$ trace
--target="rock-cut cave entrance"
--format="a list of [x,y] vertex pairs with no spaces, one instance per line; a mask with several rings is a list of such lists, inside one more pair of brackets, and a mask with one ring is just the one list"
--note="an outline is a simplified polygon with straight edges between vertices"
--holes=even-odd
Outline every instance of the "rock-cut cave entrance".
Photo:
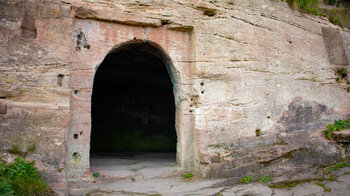
[[108,161],[113,165],[118,165],[123,163],[127,165],[131,164],[136,159],[141,160],[146,160],[164,158],[175,163],[175,157],[177,138],[175,128],[175,104],[173,90],[173,86],[170,75],[169,63],[165,57],[161,50],[146,41],[136,41],[119,47],[107,55],[97,70],[95,75],[93,87],[91,109],[92,124],[90,153],[92,170],[108,165]]

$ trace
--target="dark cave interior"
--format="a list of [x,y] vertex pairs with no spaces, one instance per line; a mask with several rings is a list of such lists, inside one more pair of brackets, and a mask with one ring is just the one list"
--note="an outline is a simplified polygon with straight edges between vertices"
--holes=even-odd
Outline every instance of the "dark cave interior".
[[154,46],[146,42],[140,42],[127,45],[107,55],[95,74],[92,97],[91,110],[92,121],[91,142],[91,153],[108,152],[175,152],[177,141],[175,127],[175,107],[172,82],[167,70],[166,60],[162,59],[161,51]]

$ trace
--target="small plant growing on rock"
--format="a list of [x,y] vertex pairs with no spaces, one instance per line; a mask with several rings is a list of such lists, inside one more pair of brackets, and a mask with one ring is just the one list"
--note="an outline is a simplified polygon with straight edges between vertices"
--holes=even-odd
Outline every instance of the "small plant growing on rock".
[[100,174],[97,172],[95,173],[92,174],[92,175],[95,179],[99,178]]
[[332,139],[332,133],[336,131],[342,130],[350,128],[350,119],[345,119],[347,120],[336,120],[334,125],[330,124],[328,125],[328,129],[327,129],[321,132],[329,139]]
[[5,191],[8,193],[4,195],[26,195],[27,196],[42,195],[53,195],[54,193],[47,184],[42,178],[37,171],[37,167],[34,167],[35,161],[30,162],[23,159],[24,158],[17,157],[14,162],[12,162],[6,165],[0,161],[0,195],[3,195],[2,192]]
[[350,163],[348,163],[344,161],[345,162],[340,162],[332,166],[327,167],[327,169],[329,169],[333,171],[336,171],[340,169],[340,168],[349,167],[350,167]]
[[35,142],[29,146],[27,150],[27,154],[33,153],[36,149],[36,142]]
[[307,183],[312,181],[312,179],[307,179],[305,180],[301,180],[289,182],[284,182],[271,185],[270,183],[269,187],[272,188],[278,188],[282,189],[287,188],[291,188],[296,186],[302,183]]
[[262,132],[262,130],[260,129],[256,129],[256,136],[259,137],[261,136]]
[[315,185],[317,185],[323,188],[325,192],[330,192],[331,190],[331,188],[324,186],[326,185],[319,182],[315,182]]
[[347,69],[343,67],[338,69],[337,69],[335,73],[337,76],[336,80],[340,85],[340,83],[344,83],[347,84],[347,87],[344,88],[349,92],[350,92],[350,82],[348,78]]
[[336,75],[338,76],[336,80],[338,81],[338,82],[347,78],[347,69],[345,68],[340,68],[336,70]]
[[253,178],[252,176],[246,176],[245,178],[241,178],[241,183],[246,184],[250,183]]
[[185,178],[189,178],[193,177],[193,174],[191,173],[186,173],[182,176]]
[[27,151],[22,151],[17,143],[13,143],[12,147],[13,148],[8,151],[12,154],[14,154],[19,155],[23,157],[25,157],[30,154],[34,152],[36,149],[36,142],[33,143],[28,146],[26,146]]
[[319,16],[318,9],[318,0],[287,0],[287,2],[292,8],[296,8],[306,13],[310,13],[317,16],[318,14]]
[[327,129],[321,132],[329,139],[332,139],[332,134],[335,130],[336,132],[336,130],[335,126],[334,126],[330,124],[328,124],[328,129]]
[[12,148],[12,149],[8,151],[12,154],[21,155],[22,154],[17,143],[13,143]]
[[269,175],[268,174],[263,176],[262,176],[259,181],[263,183],[269,183],[273,181],[273,178]]

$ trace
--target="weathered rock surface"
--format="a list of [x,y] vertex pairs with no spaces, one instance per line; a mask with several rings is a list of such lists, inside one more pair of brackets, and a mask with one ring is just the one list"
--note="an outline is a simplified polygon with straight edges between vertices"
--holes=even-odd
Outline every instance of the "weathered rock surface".
[[[197,176],[187,179],[183,178],[182,171],[176,170],[180,168],[169,166],[175,162],[163,156],[159,158],[150,159],[145,162],[139,162],[140,158],[124,158],[98,157],[94,158],[95,163],[93,169],[99,169],[99,171],[109,171],[114,167],[113,171],[121,171],[134,170],[134,175],[128,177],[110,182],[102,177],[97,178],[95,183],[86,183],[70,184],[67,190],[54,188],[62,195],[157,195],[198,195],[247,196],[290,196],[295,195],[304,196],[317,195],[321,196],[328,195],[347,195],[349,188],[349,182],[350,174],[344,172],[348,172],[350,168],[342,168],[324,175],[325,180],[319,182],[325,185],[326,189],[316,184],[317,180],[301,183],[294,187],[278,188],[270,188],[266,183],[256,183],[229,185],[222,185],[218,186],[218,184],[223,183],[225,179],[204,179]],[[143,167],[153,171],[159,174],[157,176],[146,174],[141,172]],[[119,164],[114,166],[101,164],[105,158],[111,159],[111,162]],[[157,168],[171,167],[173,171],[158,173]],[[108,175],[112,176],[115,175],[111,173]],[[335,181],[329,181],[335,179]]]
[[[180,167],[200,172],[202,176],[213,178],[227,178],[223,183],[230,184],[249,174],[261,175],[268,173],[280,181],[317,176],[317,168],[322,165],[328,165],[350,155],[348,143],[342,146],[325,138],[320,132],[327,124],[350,116],[350,102],[349,85],[345,81],[349,81],[350,31],[333,25],[323,18],[300,13],[289,8],[285,2],[262,0],[209,1],[205,0],[122,1],[98,0],[81,1],[73,0],[6,0],[0,2],[0,113],[0,150],[11,150],[16,144],[24,152],[31,145],[36,145],[35,156],[53,169],[64,168],[66,181],[91,180],[89,157],[91,122],[91,97],[94,75],[99,65],[108,53],[124,43],[135,40],[155,43],[172,62],[171,71],[175,86],[174,93],[176,102],[177,160]],[[336,72],[340,68],[347,70],[346,80],[338,83]],[[78,140],[72,137],[81,132]],[[129,183],[118,185],[132,187]],[[178,190],[186,186],[181,184]]]
[[332,133],[332,138],[336,141],[342,143],[350,143],[350,129],[345,129],[347,130],[336,131]]

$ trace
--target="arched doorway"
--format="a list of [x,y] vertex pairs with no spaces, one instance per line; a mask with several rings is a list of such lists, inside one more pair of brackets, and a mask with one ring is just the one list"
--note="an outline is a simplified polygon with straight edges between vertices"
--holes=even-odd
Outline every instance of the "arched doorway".
[[[148,41],[135,40],[118,47],[107,55],[97,70],[95,75],[92,94],[91,105],[91,133],[90,156],[93,158],[100,156],[133,156],[141,153],[162,152],[172,153],[175,162],[176,147],[177,139],[175,128],[175,104],[172,81],[168,70],[170,70],[170,62],[161,50],[153,44]],[[93,159],[90,164],[94,164]]]
[[[69,78],[70,96],[70,102],[69,106],[70,122],[65,130],[66,142],[66,148],[65,177],[68,182],[87,181],[91,180],[92,167],[90,156],[90,145],[95,142],[89,140],[95,137],[91,135],[93,123],[91,117],[93,85],[96,73],[103,67],[102,62],[106,59],[106,55],[127,50],[137,45],[140,46],[144,44],[139,51],[159,58],[163,63],[167,70],[167,77],[170,77],[175,104],[175,116],[176,138],[177,142],[176,149],[176,165],[181,168],[185,169],[198,168],[198,161],[199,159],[196,147],[198,141],[194,133],[195,129],[201,131],[205,131],[205,121],[201,118],[197,118],[196,105],[198,99],[192,98],[197,95],[194,88],[195,82],[194,72],[195,70],[192,31],[178,31],[173,29],[166,25],[157,28],[137,26],[133,26],[90,20],[74,20],[73,39],[74,42],[84,33],[86,40],[90,47],[79,50],[72,46]],[[97,151],[93,148],[91,152]],[[135,40],[135,37],[140,38]]]

